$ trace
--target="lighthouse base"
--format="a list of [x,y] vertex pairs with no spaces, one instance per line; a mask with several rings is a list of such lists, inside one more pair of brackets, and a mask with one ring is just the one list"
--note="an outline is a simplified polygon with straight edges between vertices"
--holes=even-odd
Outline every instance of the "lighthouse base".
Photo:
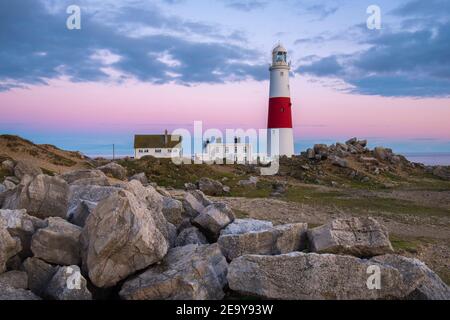
[[267,139],[268,145],[268,155],[271,157],[278,156],[276,155],[283,156],[292,157],[294,154],[294,147],[293,128],[268,128],[268,135]]

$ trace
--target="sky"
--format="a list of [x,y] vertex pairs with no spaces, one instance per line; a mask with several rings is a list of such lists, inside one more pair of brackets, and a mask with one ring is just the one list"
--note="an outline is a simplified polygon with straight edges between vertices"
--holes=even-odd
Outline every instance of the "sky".
[[[316,143],[331,143],[356,137],[368,139],[370,146],[385,145],[400,153],[450,153],[450,0],[336,0],[332,1],[318,0],[141,0],[0,0],[0,133],[18,134],[37,143],[50,143],[62,148],[81,151],[89,155],[109,155],[114,143],[119,154],[132,154],[133,134],[160,133],[181,128],[192,130],[194,121],[202,121],[204,129],[265,128],[267,124],[269,66],[272,48],[280,41],[287,49],[291,64],[291,92],[296,153]],[[69,30],[66,25],[69,4],[80,7],[81,29]],[[367,11],[372,4],[380,9],[380,29],[368,28],[367,21],[373,13]]]

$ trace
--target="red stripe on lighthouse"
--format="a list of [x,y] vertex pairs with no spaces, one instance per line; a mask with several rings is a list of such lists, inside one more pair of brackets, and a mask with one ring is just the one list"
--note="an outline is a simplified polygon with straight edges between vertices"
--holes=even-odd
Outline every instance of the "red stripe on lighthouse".
[[292,128],[291,103],[290,97],[275,97],[269,99],[268,125],[268,128]]

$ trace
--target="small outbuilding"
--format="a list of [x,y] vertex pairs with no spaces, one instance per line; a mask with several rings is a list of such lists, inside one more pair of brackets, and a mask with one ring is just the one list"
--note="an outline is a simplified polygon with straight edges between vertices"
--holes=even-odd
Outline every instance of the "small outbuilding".
[[157,158],[161,158],[182,157],[182,137],[178,135],[169,135],[166,129],[165,134],[159,135],[135,135],[134,142],[135,158],[139,159],[145,156],[152,156]]

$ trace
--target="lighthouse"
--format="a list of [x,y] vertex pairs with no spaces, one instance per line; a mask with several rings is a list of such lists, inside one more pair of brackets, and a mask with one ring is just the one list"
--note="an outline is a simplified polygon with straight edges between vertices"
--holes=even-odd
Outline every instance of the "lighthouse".
[[268,154],[271,158],[277,155],[291,157],[294,153],[294,144],[292,124],[291,104],[290,93],[289,79],[290,63],[287,62],[287,50],[280,44],[273,49],[272,54],[272,64],[270,67],[270,88],[268,118]]

